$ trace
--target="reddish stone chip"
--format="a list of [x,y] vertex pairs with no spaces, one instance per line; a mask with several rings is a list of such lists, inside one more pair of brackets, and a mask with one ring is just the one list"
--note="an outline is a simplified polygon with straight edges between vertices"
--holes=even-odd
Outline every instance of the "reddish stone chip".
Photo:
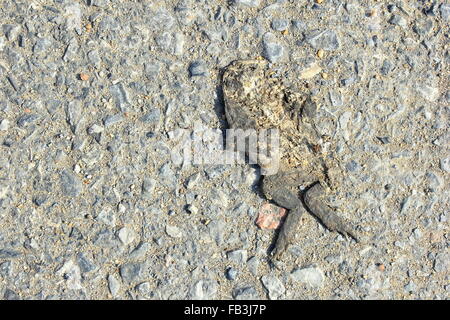
[[89,80],[89,75],[85,73],[81,73],[80,72],[79,77],[82,81],[86,81]]
[[286,214],[287,210],[283,208],[267,202],[261,206],[256,223],[257,226],[262,229],[267,229],[271,230],[276,229],[280,226],[281,221]]

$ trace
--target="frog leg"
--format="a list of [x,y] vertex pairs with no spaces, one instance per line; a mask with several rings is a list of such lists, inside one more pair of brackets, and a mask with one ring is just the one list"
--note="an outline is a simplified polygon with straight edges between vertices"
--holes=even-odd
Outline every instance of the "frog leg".
[[325,227],[332,231],[336,231],[340,233],[345,236],[348,236],[352,238],[357,241],[357,236],[356,238],[355,232],[352,226],[337,215],[335,211],[328,206],[323,199],[325,192],[323,187],[318,183],[307,190],[304,196],[304,201],[307,207],[313,215],[319,219]]
[[272,257],[276,260],[280,260],[280,259],[283,254],[287,249],[289,245],[293,243],[299,224],[300,226],[301,217],[306,210],[302,205],[293,209],[289,210],[289,212],[278,235],[274,248],[271,253]]
[[262,187],[263,192],[268,199],[272,199],[276,204],[289,210],[287,217],[278,235],[272,254],[274,259],[279,260],[288,247],[293,241],[299,224],[301,219],[302,214],[306,211],[298,194],[298,186],[310,184],[310,183],[314,182],[314,178],[304,173],[294,170],[287,172],[281,172],[274,175],[264,176]]

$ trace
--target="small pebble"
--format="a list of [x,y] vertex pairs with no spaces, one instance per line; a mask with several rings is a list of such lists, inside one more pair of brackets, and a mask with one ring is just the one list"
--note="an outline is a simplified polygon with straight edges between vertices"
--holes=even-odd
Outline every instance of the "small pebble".
[[238,272],[237,270],[231,267],[229,267],[228,269],[227,267],[226,274],[226,278],[229,280],[235,280],[237,278]]
[[305,268],[298,268],[294,270],[291,274],[292,279],[295,281],[301,282],[302,283],[306,283],[315,288],[317,288],[321,287],[325,279],[325,275],[323,273],[319,268],[315,267],[307,267]]
[[261,278],[261,280],[264,286],[268,292],[269,297],[271,300],[275,300],[279,298],[284,294],[285,290],[285,288],[283,284],[277,277],[270,275],[266,275]]
[[0,131],[7,131],[9,128],[9,124],[10,124],[9,120],[5,119],[4,119],[0,121]]
[[322,71],[322,68],[317,64],[315,63],[303,70],[302,71],[300,74],[300,78],[303,79],[311,79]]
[[233,298],[237,300],[259,300],[260,298],[258,294],[258,293],[254,287],[242,287],[238,288],[235,288],[232,293]]
[[189,204],[186,208],[187,212],[191,214],[197,214],[198,212],[198,208],[195,206],[191,204]]
[[264,203],[261,207],[259,211],[257,221],[256,219],[256,224],[259,228],[264,229],[272,230],[277,229],[280,225],[281,221],[287,213],[286,209],[275,205],[270,203]]
[[130,283],[135,281],[140,277],[142,270],[142,264],[138,263],[126,263],[120,267],[120,275],[125,283]]
[[444,171],[448,173],[449,171],[450,173],[450,157],[446,158],[444,158],[440,159],[440,168]]
[[118,233],[118,236],[120,240],[124,245],[128,245],[132,243],[134,241],[135,235],[133,231],[133,230],[130,229],[125,227],[123,228],[121,228]]
[[229,260],[234,262],[239,265],[244,264],[247,260],[247,251],[245,250],[235,250],[227,253],[227,257]]
[[317,57],[321,59],[324,57],[324,51],[323,49],[319,49],[317,52]]
[[82,81],[86,81],[89,80],[89,75],[85,73],[81,73],[80,72],[79,77]]
[[403,16],[396,14],[394,14],[389,21],[389,23],[399,26],[403,28],[406,28],[407,26],[407,21]]
[[271,25],[272,29],[276,31],[284,31],[288,29],[289,25],[289,21],[286,19],[273,19]]
[[279,62],[280,61],[284,58],[285,54],[285,49],[283,45],[277,39],[274,34],[270,33],[266,33],[263,37],[263,41],[264,55],[270,62],[275,63]]
[[108,286],[112,296],[115,297],[118,295],[121,285],[118,279],[113,275],[109,275],[107,279],[108,281]]
[[170,237],[175,238],[181,238],[182,236],[182,232],[178,227],[169,225],[166,225],[166,229],[165,227],[166,232]]
[[204,62],[202,61],[194,61],[189,67],[189,72],[191,77],[193,77],[206,76],[208,73],[207,68]]

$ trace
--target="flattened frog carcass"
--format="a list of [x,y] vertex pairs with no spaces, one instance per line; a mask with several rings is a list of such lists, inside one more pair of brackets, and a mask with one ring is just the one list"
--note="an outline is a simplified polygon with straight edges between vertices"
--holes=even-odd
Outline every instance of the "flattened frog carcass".
[[[289,244],[293,242],[296,230],[302,214],[307,210],[321,221],[324,226],[331,230],[356,239],[354,228],[337,215],[335,211],[324,202],[325,190],[329,187],[334,187],[328,173],[333,164],[333,159],[328,158],[321,152],[320,143],[321,138],[314,128],[314,121],[316,105],[306,94],[301,95],[293,92],[284,87],[280,78],[273,76],[274,72],[269,69],[267,61],[259,60],[237,60],[230,64],[223,73],[222,84],[226,117],[230,128],[247,130],[278,129],[279,135],[279,148],[265,147],[272,150],[271,159],[279,158],[275,168],[274,163],[263,157],[259,157],[254,153],[247,152],[249,159],[260,165],[263,177],[262,190],[266,198],[289,210],[288,215],[278,236],[273,253],[274,259],[279,259]],[[258,143],[258,148],[262,148]]]

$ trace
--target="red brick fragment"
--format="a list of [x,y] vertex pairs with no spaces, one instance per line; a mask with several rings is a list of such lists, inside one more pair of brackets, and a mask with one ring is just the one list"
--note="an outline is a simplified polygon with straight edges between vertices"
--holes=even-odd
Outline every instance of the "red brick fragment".
[[281,220],[283,219],[287,212],[286,208],[279,207],[273,204],[266,202],[260,208],[256,222],[256,224],[259,228],[271,230],[276,229],[280,226]]

